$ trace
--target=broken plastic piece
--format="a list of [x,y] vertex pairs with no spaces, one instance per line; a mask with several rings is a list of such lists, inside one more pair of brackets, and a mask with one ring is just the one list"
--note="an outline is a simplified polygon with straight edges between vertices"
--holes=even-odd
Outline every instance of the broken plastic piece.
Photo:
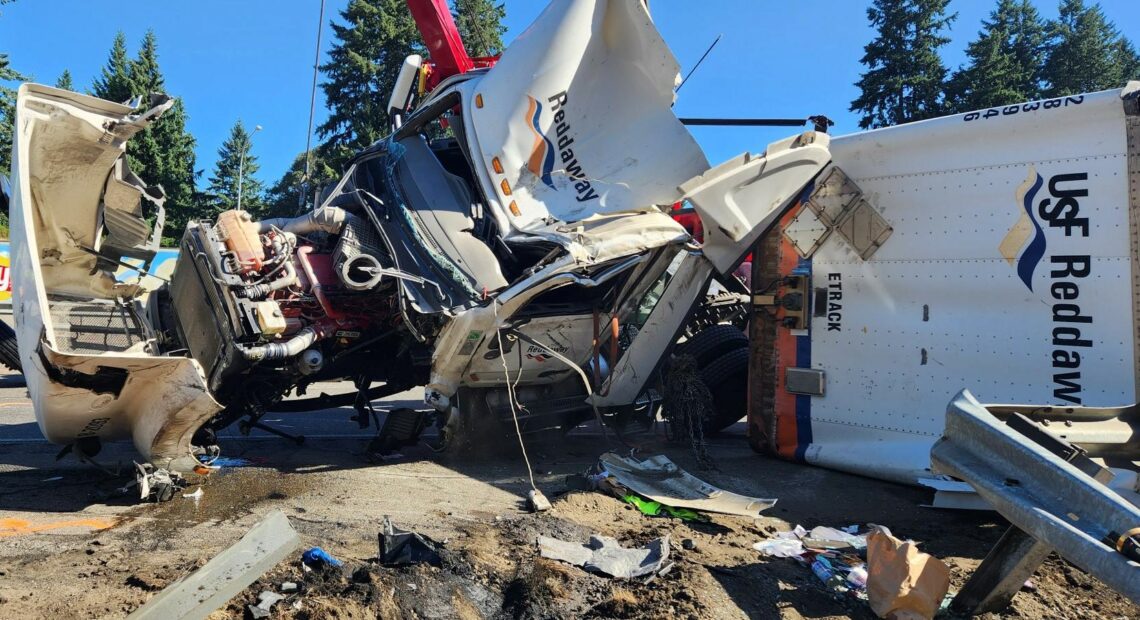
[[423,563],[439,566],[441,562],[436,543],[430,539],[417,533],[400,530],[394,527],[389,517],[385,516],[384,529],[379,535],[379,559],[382,565],[390,566]]
[[664,455],[657,455],[641,461],[623,457],[611,452],[601,456],[600,461],[613,478],[631,490],[651,500],[675,507],[749,517],[758,517],[762,511],[775,505],[777,499],[764,499],[740,495],[726,491],[702,481],[681,469]]
[[858,550],[866,547],[866,536],[859,536],[834,528],[822,526],[816,526],[805,536],[801,536],[806,546],[814,549]]
[[633,494],[627,494],[622,497],[622,500],[634,506],[645,515],[650,516],[668,516],[681,519],[687,521],[709,521],[706,516],[690,509],[668,506],[658,502],[645,499]]
[[531,489],[527,495],[528,506],[532,512],[543,512],[551,510],[552,506],[550,502],[542,492],[537,489]]
[[599,535],[592,535],[588,543],[582,545],[540,535],[537,540],[541,557],[558,560],[579,566],[590,572],[598,573],[619,578],[631,578],[659,572],[669,556],[669,536],[653,540],[646,547],[630,549],[623,548],[615,539]]
[[259,595],[259,601],[257,605],[247,605],[248,616],[257,619],[270,618],[272,606],[278,602],[285,599],[286,597],[271,591],[262,591]]
[[156,468],[150,463],[140,464],[136,462],[136,483],[139,489],[140,499],[144,501],[152,501],[158,503],[168,501],[173,497],[175,492],[188,486],[187,482],[176,472],[172,472],[162,468]]

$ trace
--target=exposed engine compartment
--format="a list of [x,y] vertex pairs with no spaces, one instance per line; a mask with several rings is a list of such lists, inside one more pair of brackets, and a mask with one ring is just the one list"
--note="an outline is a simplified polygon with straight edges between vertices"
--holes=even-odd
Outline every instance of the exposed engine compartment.
[[185,349],[204,367],[209,387],[231,415],[220,416],[228,423],[237,415],[260,412],[293,387],[322,378],[354,376],[365,382],[370,370],[402,357],[404,372],[376,372],[389,380],[404,375],[411,379],[410,347],[387,343],[385,355],[356,355],[385,339],[400,341],[393,327],[400,322],[394,279],[384,271],[388,260],[377,235],[368,222],[337,207],[325,207],[297,218],[254,221],[246,211],[223,211],[215,221],[197,221],[188,226],[180,244],[181,257],[166,294],[159,298],[170,341]]

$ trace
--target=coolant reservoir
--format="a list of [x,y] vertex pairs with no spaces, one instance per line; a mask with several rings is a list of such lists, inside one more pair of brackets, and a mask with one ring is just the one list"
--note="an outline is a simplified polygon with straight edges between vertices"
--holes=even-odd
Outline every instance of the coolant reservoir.
[[228,210],[219,215],[215,227],[219,235],[224,242],[228,251],[232,252],[240,265],[242,273],[256,273],[262,269],[265,259],[264,248],[261,243],[258,232],[258,225],[252,221],[250,214],[244,211]]
[[286,330],[287,324],[279,305],[275,300],[266,300],[256,303],[256,314],[259,326],[263,334],[268,335],[274,335],[282,333]]

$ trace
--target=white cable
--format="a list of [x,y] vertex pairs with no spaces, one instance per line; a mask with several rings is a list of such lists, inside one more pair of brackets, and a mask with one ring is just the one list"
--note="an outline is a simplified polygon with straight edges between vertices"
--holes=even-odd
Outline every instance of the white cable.
[[[501,335],[501,328],[498,323],[497,309],[500,302],[496,299],[492,301],[497,340],[501,363],[503,367],[508,393],[509,403],[516,432],[526,466],[531,487],[534,491],[539,492],[535,483],[532,468],[526,450],[517,416],[517,403],[508,368],[505,358],[506,356]],[[522,369],[520,361],[519,378],[521,378]],[[517,346],[523,346],[520,341]]]
[[[581,379],[588,395],[590,395],[589,400],[597,422],[604,437],[608,442],[609,436],[599,410],[593,400],[593,389],[585,372],[570,360],[556,351],[537,340],[526,338],[527,342],[543,349],[549,353],[556,359],[562,362],[577,373]],[[618,433],[619,441],[625,442]],[[519,332],[520,338],[524,337]]]

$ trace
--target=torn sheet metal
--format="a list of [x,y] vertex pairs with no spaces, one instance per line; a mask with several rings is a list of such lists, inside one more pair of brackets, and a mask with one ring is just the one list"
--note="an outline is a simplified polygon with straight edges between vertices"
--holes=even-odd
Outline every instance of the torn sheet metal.
[[[160,191],[146,186],[124,165],[127,140],[168,109],[174,100],[160,97],[153,101],[154,107],[139,115],[129,107],[49,87],[25,84],[18,91],[13,155],[11,212],[13,305],[22,364],[40,428],[47,440],[65,445],[87,437],[107,440],[132,438],[138,451],[158,468],[185,471],[197,464],[188,450],[192,435],[222,407],[207,390],[199,362],[188,357],[153,355],[156,340],[138,284],[116,280],[117,266],[95,256],[104,241],[119,243],[111,258],[130,255],[145,259],[158,230],[145,230],[140,221],[140,199],[161,203]],[[107,210],[118,210],[120,215],[108,217]]]
[[720,489],[697,478],[681,469],[664,455],[653,456],[642,461],[623,457],[613,453],[606,453],[599,459],[607,472],[620,483],[636,493],[666,505],[702,511],[750,517],[759,517],[761,512],[775,505],[777,500],[748,497]]
[[602,535],[592,535],[587,544],[574,543],[539,535],[537,542],[542,557],[561,561],[580,566],[590,572],[599,573],[619,578],[632,578],[655,573],[662,569],[669,555],[670,548],[668,536],[654,540],[644,547],[629,549],[623,548],[617,540]]

